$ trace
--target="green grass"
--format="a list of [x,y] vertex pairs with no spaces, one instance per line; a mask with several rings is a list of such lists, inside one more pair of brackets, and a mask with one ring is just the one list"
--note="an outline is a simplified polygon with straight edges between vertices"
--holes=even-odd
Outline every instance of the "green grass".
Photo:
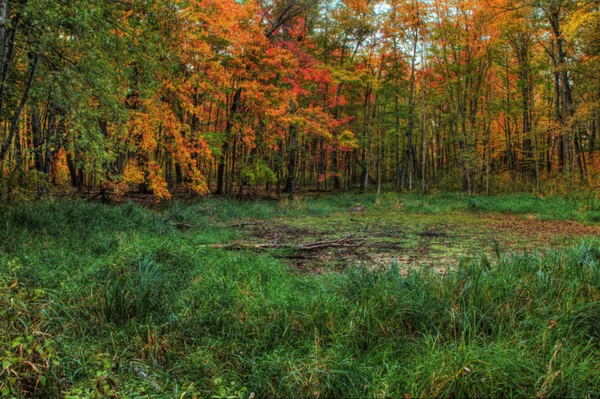
[[[238,202],[209,198],[193,204],[175,203],[148,210],[134,204],[111,206],[78,202],[26,204],[0,207],[0,396],[52,398],[153,397],[249,397],[332,397],[598,397],[600,388],[600,244],[592,239],[564,248],[535,253],[503,253],[498,261],[482,255],[441,276],[428,268],[417,268],[404,275],[396,263],[377,270],[357,264],[339,273],[301,274],[268,253],[220,250],[205,245],[242,239],[244,233],[224,227],[239,219],[289,220],[307,215],[318,220],[363,202],[369,213],[377,207],[390,210],[400,201],[399,213],[442,215],[460,212],[475,218],[485,212],[528,214],[541,219],[575,220],[593,224],[597,207],[594,198],[478,197],[439,195],[430,197],[385,195],[378,199],[373,195],[341,195],[278,203],[274,201]],[[198,226],[180,232],[174,222],[189,221]]]
[[[378,203],[382,209],[391,209],[400,204],[399,211],[408,214],[446,214],[460,212],[477,214],[485,212],[498,213],[507,213],[519,215],[532,215],[543,220],[571,220],[583,222],[600,222],[600,197],[592,194],[581,195],[539,197],[534,195],[524,194],[501,196],[471,196],[459,193],[441,193],[430,195],[385,193],[380,195],[372,194],[357,194],[348,193],[337,195],[323,194],[291,201],[260,200],[243,202],[230,201],[219,198],[208,198],[188,208],[183,214],[194,219],[200,214],[212,217],[222,221],[244,218],[267,219],[282,217],[313,216],[325,216],[341,210],[345,211],[358,204],[364,204],[368,209],[372,209]],[[175,208],[184,205],[176,203]]]

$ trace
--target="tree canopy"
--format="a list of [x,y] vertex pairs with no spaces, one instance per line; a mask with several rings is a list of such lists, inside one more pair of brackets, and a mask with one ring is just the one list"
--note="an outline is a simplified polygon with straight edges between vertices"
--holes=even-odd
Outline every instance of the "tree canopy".
[[600,4],[577,0],[383,0],[243,0],[0,0],[0,196],[7,198],[41,196],[51,192],[85,192],[108,199],[133,191],[152,194],[158,199],[169,199],[176,193],[243,195],[294,193],[300,190],[428,190],[434,188],[487,194],[505,191],[564,191],[584,184],[594,188],[600,181],[599,137],[600,133]]

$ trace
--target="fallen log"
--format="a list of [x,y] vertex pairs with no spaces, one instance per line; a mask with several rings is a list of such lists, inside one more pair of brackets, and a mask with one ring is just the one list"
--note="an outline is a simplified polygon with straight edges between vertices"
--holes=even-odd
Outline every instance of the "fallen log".
[[336,248],[357,248],[363,246],[366,242],[365,238],[357,237],[358,232],[338,239],[312,242],[300,244],[288,244],[275,242],[267,243],[258,243],[250,244],[237,242],[226,244],[212,244],[201,246],[202,247],[207,247],[224,249],[229,250],[242,250],[246,249],[257,250],[282,249],[288,249],[300,251],[315,251],[323,249]]
[[262,222],[249,222],[247,223],[238,223],[226,225],[224,225],[221,227],[228,228],[243,228],[257,226],[262,226],[266,223]]

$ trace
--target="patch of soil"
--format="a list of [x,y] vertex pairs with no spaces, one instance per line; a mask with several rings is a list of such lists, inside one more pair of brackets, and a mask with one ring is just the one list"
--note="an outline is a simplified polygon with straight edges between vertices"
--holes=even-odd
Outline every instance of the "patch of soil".
[[396,238],[405,238],[411,233],[407,229],[394,226],[375,226],[369,230],[371,230],[370,236],[373,237]]
[[446,237],[448,236],[446,232],[437,228],[438,227],[434,227],[416,234],[424,238],[433,238]]
[[[341,271],[350,266],[360,264],[373,268],[380,267],[389,267],[395,259],[401,269],[415,265],[419,258],[435,250],[422,245],[417,251],[407,248],[407,241],[416,233],[393,226],[375,226],[359,234],[366,240],[365,244],[346,248],[322,248],[311,251],[274,251],[273,255],[285,261],[300,272],[310,273],[335,272]],[[322,230],[314,230],[307,228],[299,228],[289,225],[270,222],[269,223],[253,225],[248,235],[250,240],[257,243],[279,244],[283,245],[308,243],[334,239],[340,235],[340,231]],[[430,237],[437,237],[446,236],[445,232],[437,231]]]
[[505,231],[509,231],[513,234],[525,237],[530,237],[534,236],[538,238],[562,236],[567,236],[572,237],[596,235],[600,234],[600,227],[587,225],[572,221],[541,220],[533,219],[524,219],[517,216],[509,215],[494,215],[486,225],[488,229],[500,232]]
[[254,225],[249,236],[262,242],[285,243],[301,242],[305,242],[310,237],[315,238],[315,240],[319,240],[320,238],[333,234],[329,232],[317,231],[306,228],[299,228],[291,226],[271,223]]
[[[567,239],[600,234],[600,226],[590,226],[568,221],[547,221],[524,219],[514,215],[486,215],[482,218],[457,222],[424,223],[416,218],[412,226],[378,223],[359,233],[365,241],[363,245],[344,248],[320,248],[308,251],[275,250],[270,253],[284,260],[301,273],[314,273],[337,272],[353,265],[363,265],[373,269],[389,267],[395,261],[401,271],[406,272],[413,267],[429,267],[442,274],[455,267],[462,258],[472,258],[484,253],[490,259],[494,259],[494,242],[498,242],[504,252],[511,252],[551,247],[563,242]],[[284,222],[269,222],[250,223],[243,227],[248,233],[248,238],[252,243],[265,244],[298,245],[335,239],[343,235],[355,233],[351,231],[332,230],[335,223],[326,229],[299,228]]]

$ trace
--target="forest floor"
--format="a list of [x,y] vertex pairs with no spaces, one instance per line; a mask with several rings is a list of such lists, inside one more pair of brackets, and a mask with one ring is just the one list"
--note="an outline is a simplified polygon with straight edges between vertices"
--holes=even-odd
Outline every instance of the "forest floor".
[[[310,200],[296,204],[296,211],[286,212],[287,201],[279,213],[284,215],[263,220],[250,217],[237,219],[224,225],[240,232],[240,238],[235,242],[248,246],[274,246],[270,253],[300,271],[319,273],[341,271],[354,265],[361,265],[371,269],[389,268],[393,261],[405,275],[410,268],[428,267],[442,274],[462,261],[467,263],[481,256],[497,259],[503,253],[544,252],[579,242],[583,239],[600,236],[600,224],[591,222],[584,218],[561,220],[561,215],[550,214],[543,208],[518,213],[506,212],[469,210],[468,204],[460,210],[460,201],[454,206],[422,211],[414,211],[418,204],[412,203],[412,209],[405,210],[402,201],[382,203],[381,199],[363,198],[369,200],[366,205],[361,203],[332,211],[326,215],[302,211]],[[292,248],[299,245],[333,241],[351,237],[353,244],[341,247],[324,247],[313,250],[301,251]],[[585,207],[579,206],[580,216]],[[416,197],[409,197],[408,201],[415,201]],[[426,203],[435,203],[430,199],[425,199]]]
[[442,194],[429,196],[386,194],[346,194],[283,200],[237,201],[211,197],[195,201],[142,206],[132,202],[112,206],[73,200],[0,205],[0,397],[80,398],[203,397],[219,398],[444,397],[590,397],[600,393],[600,200],[594,195],[543,198],[527,195],[488,197]]
[[[458,212],[443,214],[402,213],[395,209],[387,210],[374,206],[361,212],[345,211],[332,213],[326,216],[304,216],[285,217],[263,221],[252,219],[239,219],[232,225],[242,232],[241,242],[248,244],[282,244],[283,250],[271,250],[274,256],[285,260],[300,271],[318,273],[340,271],[355,265],[362,265],[369,268],[388,268],[395,261],[403,274],[413,267],[429,267],[442,274],[462,261],[469,262],[473,259],[482,256],[496,258],[502,253],[546,251],[578,242],[586,238],[600,235],[600,225],[573,221],[539,220],[533,214],[519,215],[511,214]],[[306,251],[290,251],[286,246],[330,241],[351,236],[356,244],[341,248],[327,247]]]

